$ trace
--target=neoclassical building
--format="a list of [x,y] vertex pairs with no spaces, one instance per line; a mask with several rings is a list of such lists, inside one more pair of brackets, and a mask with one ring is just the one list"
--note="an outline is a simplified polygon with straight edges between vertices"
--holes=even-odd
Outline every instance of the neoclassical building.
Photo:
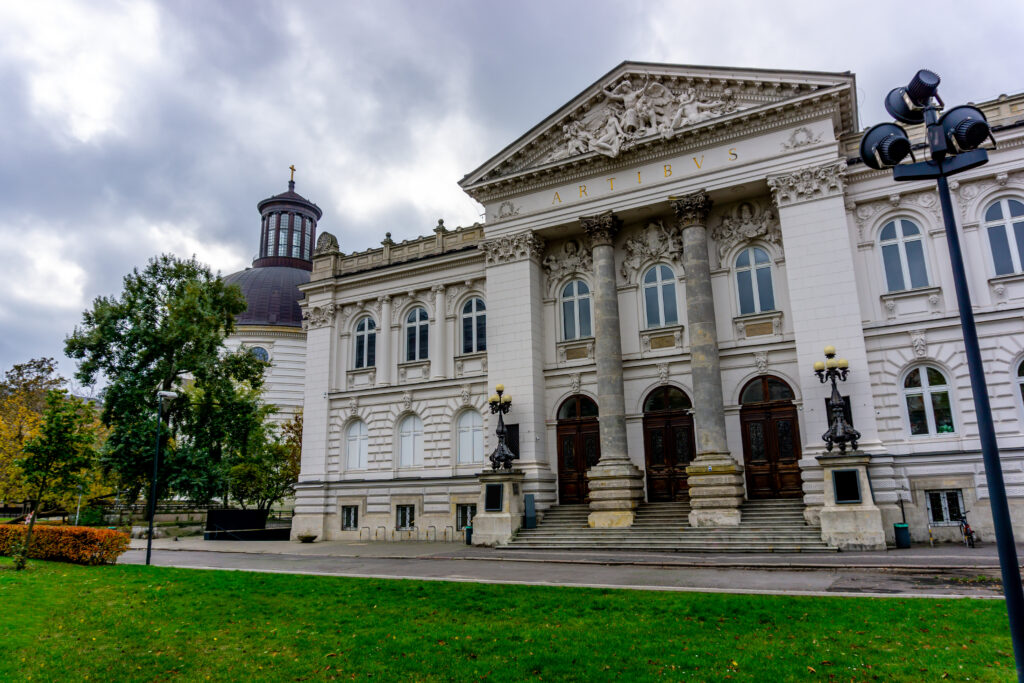
[[[855,80],[852,74],[717,68],[624,62],[462,179],[460,186],[486,209],[486,223],[449,230],[441,221],[431,236],[346,254],[328,232],[319,236],[301,306],[306,338],[304,443],[293,530],[333,539],[453,538],[475,513],[486,455],[496,445],[487,401],[496,383],[504,384],[514,403],[507,419],[524,486],[542,514],[583,504],[590,527],[626,529],[653,506],[676,503],[682,529],[737,528],[767,509],[756,501],[784,501],[800,510],[799,525],[817,529],[823,507],[834,503],[822,463],[829,391],[812,370],[830,344],[849,362],[850,376],[841,387],[867,463],[867,502],[877,507],[887,538],[904,515],[916,540],[955,538],[957,517],[965,509],[983,540],[992,537],[987,493],[940,209],[934,183],[899,183],[860,162]],[[1024,403],[1024,95],[982,103],[999,145],[988,164],[957,177],[954,193],[1013,515],[1024,539]]]

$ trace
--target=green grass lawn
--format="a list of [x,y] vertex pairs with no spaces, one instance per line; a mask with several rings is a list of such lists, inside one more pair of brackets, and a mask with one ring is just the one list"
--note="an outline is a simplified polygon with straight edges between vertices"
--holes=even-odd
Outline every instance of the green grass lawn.
[[779,597],[336,578],[133,566],[86,567],[33,561],[25,572],[16,573],[6,558],[0,561],[0,681],[330,680],[374,678],[381,680],[721,680],[1013,680],[1014,669],[1003,601],[953,600]]

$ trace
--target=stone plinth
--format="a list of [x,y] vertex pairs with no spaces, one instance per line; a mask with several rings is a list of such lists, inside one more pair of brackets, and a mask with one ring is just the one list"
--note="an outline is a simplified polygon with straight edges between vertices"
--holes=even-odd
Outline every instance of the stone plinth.
[[741,519],[740,507],[744,498],[744,486],[742,468],[728,453],[713,454],[707,453],[698,457],[686,469],[688,479],[691,511],[689,515],[689,524],[694,527],[738,526]]
[[[843,550],[857,551],[886,549],[885,536],[881,512],[874,502],[867,472],[870,455],[862,452],[854,452],[849,454],[825,454],[816,457],[824,471],[824,505],[820,511],[821,535],[823,542]],[[859,500],[849,502],[837,501],[834,481],[837,472],[855,473],[859,488]]]
[[[507,544],[521,526],[524,512],[523,497],[523,482],[526,474],[517,470],[510,471],[486,471],[477,476],[481,486],[476,515],[472,520],[473,536],[472,541],[473,545],[495,546]],[[501,510],[487,510],[487,495],[488,485],[501,486]]]
[[631,463],[617,460],[607,461],[603,459],[587,472],[591,512],[588,517],[588,526],[595,528],[615,528],[632,526],[635,515],[635,511],[643,497],[643,473]]

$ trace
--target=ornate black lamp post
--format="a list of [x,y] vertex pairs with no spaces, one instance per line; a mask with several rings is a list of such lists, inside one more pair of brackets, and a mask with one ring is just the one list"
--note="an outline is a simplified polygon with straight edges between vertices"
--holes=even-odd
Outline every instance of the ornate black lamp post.
[[987,163],[989,155],[979,146],[988,139],[995,143],[983,112],[974,107],[961,105],[950,108],[939,117],[945,106],[938,94],[939,75],[927,70],[919,70],[906,87],[892,89],[885,99],[886,110],[894,118],[906,124],[925,124],[928,159],[910,164],[901,163],[911,151],[911,143],[904,129],[895,123],[879,123],[864,134],[860,147],[861,159],[872,169],[892,168],[895,181],[936,180],[950,255],[954,284],[958,302],[978,427],[979,437],[987,481],[1010,629],[1019,681],[1024,680],[1024,598],[1014,538],[977,333],[947,177]]
[[849,365],[847,359],[835,359],[836,351],[834,346],[828,345],[824,350],[826,361],[817,361],[814,365],[814,370],[822,384],[831,380],[832,392],[829,404],[832,415],[829,428],[822,436],[827,445],[827,450],[831,452],[834,445],[838,445],[840,453],[845,453],[848,443],[853,451],[857,450],[857,443],[861,436],[845,419],[844,402],[838,390],[837,381],[846,381],[849,370]]
[[508,413],[511,407],[511,397],[504,394],[504,384],[499,384],[495,386],[496,394],[491,396],[489,400],[490,409],[492,414],[498,414],[498,424],[496,432],[498,439],[498,444],[490,456],[490,460],[493,470],[503,469],[512,470],[512,462],[517,456],[511,452],[506,443],[506,428],[503,421],[503,415]]

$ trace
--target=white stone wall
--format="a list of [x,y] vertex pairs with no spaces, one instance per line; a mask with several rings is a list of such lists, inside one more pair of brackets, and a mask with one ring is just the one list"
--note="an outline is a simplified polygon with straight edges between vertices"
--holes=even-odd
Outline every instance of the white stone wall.
[[225,342],[226,347],[233,351],[241,347],[262,347],[268,351],[271,367],[265,371],[263,401],[276,407],[273,420],[284,423],[303,406],[306,358],[306,333],[298,328],[273,328],[265,326],[239,326]]

